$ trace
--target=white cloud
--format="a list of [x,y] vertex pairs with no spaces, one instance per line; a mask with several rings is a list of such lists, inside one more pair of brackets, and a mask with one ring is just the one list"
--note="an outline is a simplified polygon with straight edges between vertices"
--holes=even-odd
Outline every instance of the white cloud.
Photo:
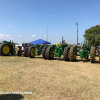
[[9,37],[11,35],[6,35],[6,37]]
[[10,27],[12,25],[6,25],[4,26]]
[[0,36],[4,36],[4,34],[0,34]]
[[18,35],[20,37],[23,35]]
[[60,35],[55,35],[58,36]]
[[14,38],[11,38],[12,41]]
[[32,37],[35,37],[37,35],[32,35]]

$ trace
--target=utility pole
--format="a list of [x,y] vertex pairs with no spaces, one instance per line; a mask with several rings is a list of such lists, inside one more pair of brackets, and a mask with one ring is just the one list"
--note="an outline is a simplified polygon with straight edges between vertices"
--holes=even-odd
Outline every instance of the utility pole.
[[50,44],[51,42],[51,36],[50,38]]
[[62,45],[63,43],[63,35],[62,37]]
[[77,29],[77,45],[78,43],[78,23],[76,21]]
[[47,42],[48,40],[48,25],[47,27]]

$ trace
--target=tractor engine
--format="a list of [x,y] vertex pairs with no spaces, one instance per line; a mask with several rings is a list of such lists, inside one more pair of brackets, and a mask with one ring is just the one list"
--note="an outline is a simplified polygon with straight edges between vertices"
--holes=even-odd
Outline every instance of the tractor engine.
[[83,58],[88,59],[88,57],[90,54],[90,46],[88,44],[87,46],[84,39],[84,44],[82,45],[82,49],[80,49],[79,53],[81,60]]

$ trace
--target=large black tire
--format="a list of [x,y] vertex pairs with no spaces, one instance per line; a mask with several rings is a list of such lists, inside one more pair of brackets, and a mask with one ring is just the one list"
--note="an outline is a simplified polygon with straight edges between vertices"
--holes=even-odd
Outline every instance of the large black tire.
[[21,56],[20,51],[21,50],[17,50],[17,56]]
[[45,60],[46,58],[46,54],[47,46],[45,46],[42,50],[42,55]]
[[99,64],[100,62],[100,48],[99,50]]
[[78,51],[75,51],[75,46],[71,46],[73,47],[70,47],[70,61],[73,62],[76,60],[76,55],[74,54]]
[[63,56],[65,61],[69,61],[70,59],[70,47],[68,46],[64,48],[64,52]]
[[[46,56],[48,60],[54,59],[53,58],[54,56],[53,51],[53,47],[51,46],[49,46],[46,51]],[[51,50],[52,52],[50,55]]]
[[[31,46],[33,47],[29,47],[28,51],[28,55],[30,58],[34,58],[35,56],[35,47]],[[33,51],[32,52],[32,50],[33,50]]]
[[24,57],[28,57],[28,49],[25,49],[24,52]]
[[90,61],[91,63],[95,63],[95,59],[96,53],[95,46],[91,46],[90,55]]
[[0,45],[0,55],[3,56],[8,56],[10,52],[10,45],[6,43],[4,43]]

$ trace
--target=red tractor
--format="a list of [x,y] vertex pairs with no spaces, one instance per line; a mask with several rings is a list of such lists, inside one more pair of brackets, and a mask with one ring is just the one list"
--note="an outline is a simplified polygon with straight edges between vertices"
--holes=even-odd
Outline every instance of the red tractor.
[[18,49],[20,50],[17,50],[17,56],[25,55],[24,56],[24,57],[28,57],[28,48],[29,48],[25,43],[24,46],[23,44],[21,48]]

